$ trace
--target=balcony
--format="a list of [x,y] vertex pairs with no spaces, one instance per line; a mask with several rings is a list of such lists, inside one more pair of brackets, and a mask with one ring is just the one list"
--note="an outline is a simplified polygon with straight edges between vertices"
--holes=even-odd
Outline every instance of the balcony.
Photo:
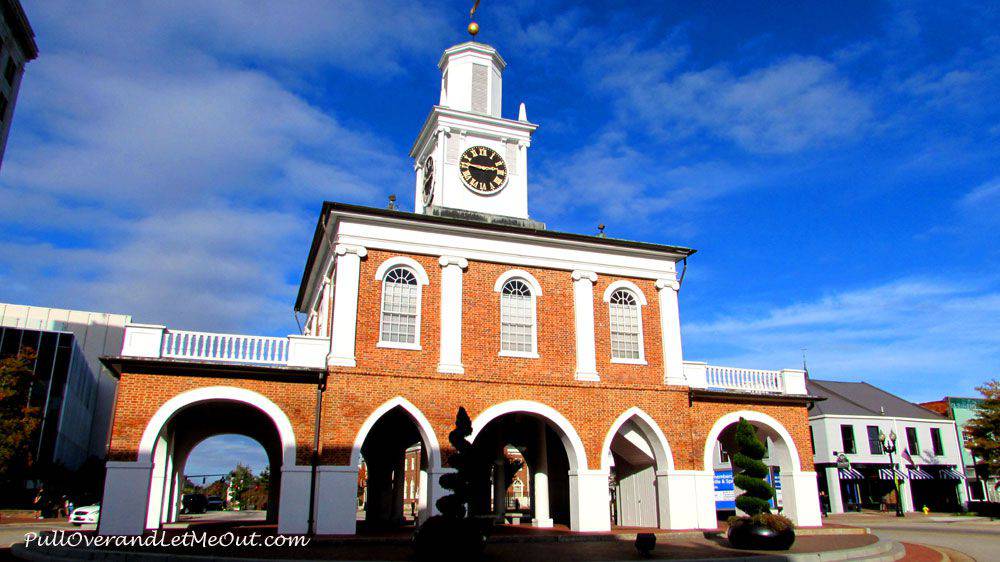
[[254,336],[178,330],[172,330],[160,325],[128,324],[125,328],[125,335],[121,356],[127,357],[182,360],[200,362],[265,366],[325,368],[329,345],[329,338],[294,335],[282,337]]
[[708,363],[684,361],[684,374],[690,388],[727,392],[772,395],[806,395],[805,372],[801,370],[762,370],[709,365]]

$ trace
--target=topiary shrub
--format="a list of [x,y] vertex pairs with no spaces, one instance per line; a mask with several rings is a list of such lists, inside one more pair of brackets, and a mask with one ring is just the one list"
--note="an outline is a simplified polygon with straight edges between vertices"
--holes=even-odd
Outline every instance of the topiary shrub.
[[733,465],[741,470],[734,474],[734,484],[744,491],[735,499],[736,507],[751,516],[770,512],[769,500],[775,496],[775,489],[764,479],[768,474],[768,467],[762,461],[766,451],[765,446],[757,436],[755,427],[742,417],[737,425],[735,438],[737,450],[732,460]]

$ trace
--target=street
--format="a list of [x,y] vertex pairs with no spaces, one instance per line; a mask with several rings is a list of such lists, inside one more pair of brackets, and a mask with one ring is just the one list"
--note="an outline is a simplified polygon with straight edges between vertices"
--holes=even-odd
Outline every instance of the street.
[[872,532],[883,539],[915,543],[948,548],[965,554],[979,562],[991,562],[1000,559],[1000,521],[991,521],[985,518],[960,516],[941,516],[917,514],[909,514],[904,518],[898,518],[893,515],[873,514],[872,513],[830,515],[825,522],[870,528]]

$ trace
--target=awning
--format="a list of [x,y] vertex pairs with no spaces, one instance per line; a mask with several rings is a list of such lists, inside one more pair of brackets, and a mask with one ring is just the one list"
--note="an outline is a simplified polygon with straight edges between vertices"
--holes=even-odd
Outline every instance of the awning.
[[952,468],[945,468],[940,470],[939,476],[941,479],[962,480],[965,478],[961,473],[956,470]]
[[883,468],[878,470],[878,474],[880,479],[885,480],[893,480],[894,476],[899,479],[904,480],[906,479],[906,475],[897,469]]
[[839,468],[839,476],[841,480],[863,480],[864,476],[857,470],[853,468]]
[[934,478],[932,475],[923,470],[919,468],[909,468],[908,470],[910,479],[923,480],[929,480]]

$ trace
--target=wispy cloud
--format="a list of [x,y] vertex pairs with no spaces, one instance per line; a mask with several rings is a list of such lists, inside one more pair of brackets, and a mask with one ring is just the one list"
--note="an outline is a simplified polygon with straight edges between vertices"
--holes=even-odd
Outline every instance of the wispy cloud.
[[[267,456],[262,446],[251,438],[240,435],[226,434],[209,438],[197,445],[190,453],[184,471],[186,475],[217,475],[207,479],[207,483],[217,480],[220,475],[228,474],[239,462],[250,468],[254,474],[259,474],[268,464]],[[202,479],[196,479],[195,484],[202,484]]]

